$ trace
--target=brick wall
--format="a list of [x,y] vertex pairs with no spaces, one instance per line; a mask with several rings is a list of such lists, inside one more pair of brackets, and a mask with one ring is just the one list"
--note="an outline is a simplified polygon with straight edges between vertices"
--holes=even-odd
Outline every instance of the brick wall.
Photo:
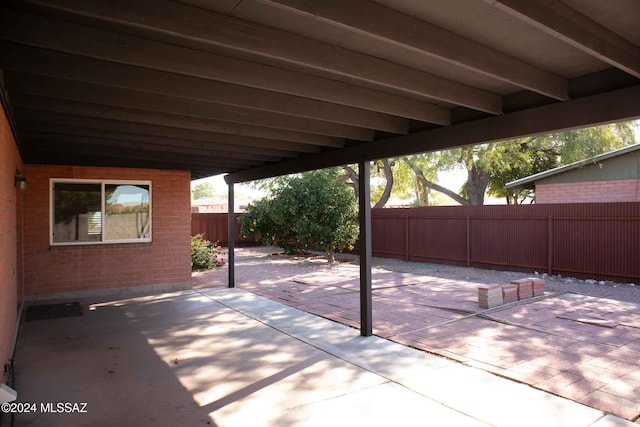
[[572,183],[536,184],[536,203],[540,204],[559,203],[586,203],[609,202],[627,202],[640,201],[640,180],[636,179],[629,179],[627,180],[597,181]]
[[[168,171],[141,169],[26,165],[25,172],[29,183],[25,195],[25,293],[29,299],[59,296],[86,296],[106,294],[124,294],[142,291],[155,291],[187,288],[191,286],[190,255],[190,173],[185,171]],[[49,241],[50,178],[145,180],[152,181],[152,243],[82,245],[78,246],[50,246]]]
[[14,180],[17,169],[22,171],[23,166],[4,111],[0,104],[0,368],[9,360],[16,328],[17,306],[20,285],[22,284],[20,258],[20,236],[22,192],[15,189]]

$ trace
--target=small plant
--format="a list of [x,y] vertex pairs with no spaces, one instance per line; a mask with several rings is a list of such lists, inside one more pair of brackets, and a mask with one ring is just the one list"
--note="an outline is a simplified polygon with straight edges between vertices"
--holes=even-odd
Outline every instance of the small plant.
[[213,243],[204,238],[203,234],[198,234],[191,237],[191,259],[192,271],[197,271],[210,269],[220,267],[225,265],[222,248],[217,243]]

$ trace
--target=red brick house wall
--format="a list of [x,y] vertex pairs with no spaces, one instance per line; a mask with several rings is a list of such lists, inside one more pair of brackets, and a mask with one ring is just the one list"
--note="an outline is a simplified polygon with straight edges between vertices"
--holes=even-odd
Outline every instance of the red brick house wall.
[[21,250],[20,239],[22,192],[16,189],[14,181],[16,170],[23,171],[23,165],[2,106],[0,104],[0,366],[4,365],[9,359],[16,328],[18,298],[22,281],[21,275],[20,254]]
[[566,183],[536,184],[536,203],[540,204],[561,203],[581,203],[604,202],[617,202],[640,201],[640,179],[626,179],[624,180],[596,181],[584,182]]
[[[143,169],[27,165],[25,171],[29,186],[25,193],[25,293],[28,299],[113,294],[129,294],[135,292],[159,291],[191,288],[190,241],[190,173],[186,171],[171,171]],[[151,181],[152,229],[152,242],[64,246],[50,246],[50,178],[140,180]]]

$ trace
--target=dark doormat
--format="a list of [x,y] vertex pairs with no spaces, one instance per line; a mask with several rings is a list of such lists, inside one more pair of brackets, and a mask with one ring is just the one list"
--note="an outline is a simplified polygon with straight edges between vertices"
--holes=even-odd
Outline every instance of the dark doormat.
[[78,317],[83,315],[79,302],[74,302],[70,303],[51,304],[28,306],[26,314],[26,321],[52,319],[70,317]]

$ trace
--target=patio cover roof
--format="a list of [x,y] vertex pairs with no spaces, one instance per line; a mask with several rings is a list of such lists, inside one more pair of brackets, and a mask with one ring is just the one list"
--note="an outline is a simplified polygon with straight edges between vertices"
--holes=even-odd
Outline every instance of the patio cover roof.
[[191,170],[193,179],[227,172],[230,183],[294,172],[640,117],[640,4],[635,0],[604,2],[600,0],[322,0],[133,0],[14,0],[0,6],[0,64],[11,117],[25,163],[167,168]]

